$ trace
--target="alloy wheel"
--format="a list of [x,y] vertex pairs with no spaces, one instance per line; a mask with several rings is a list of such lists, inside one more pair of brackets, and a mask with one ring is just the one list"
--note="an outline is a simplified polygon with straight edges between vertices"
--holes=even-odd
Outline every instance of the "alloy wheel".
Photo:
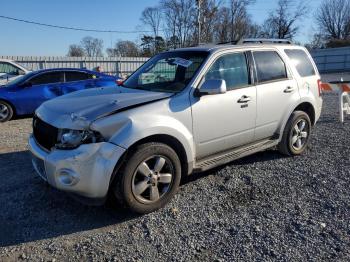
[[304,147],[307,142],[309,134],[309,125],[305,119],[300,119],[295,125],[292,131],[291,142],[293,148],[298,151],[300,150]]
[[153,203],[157,201],[161,198],[170,190],[174,175],[174,167],[170,160],[164,156],[156,155],[148,158],[139,164],[135,171],[133,175],[132,182],[132,192],[137,200],[143,203],[148,204]]
[[9,110],[7,106],[3,104],[0,103],[0,121],[3,120],[5,120],[9,115]]

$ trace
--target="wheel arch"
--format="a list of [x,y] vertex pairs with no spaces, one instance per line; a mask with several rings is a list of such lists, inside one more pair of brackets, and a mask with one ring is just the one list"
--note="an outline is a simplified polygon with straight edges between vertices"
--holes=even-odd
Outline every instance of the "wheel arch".
[[276,134],[280,141],[282,138],[283,132],[288,121],[293,112],[297,111],[301,111],[305,112],[309,116],[312,126],[314,126],[316,121],[316,113],[314,105],[310,101],[306,100],[307,101],[299,101],[299,103],[293,106],[289,112],[286,115],[283,122],[280,126],[279,129]]
[[315,125],[316,120],[315,109],[313,105],[311,103],[307,102],[303,102],[297,106],[293,111],[302,111],[306,113],[309,117],[311,121],[312,126]]
[[182,173],[182,177],[186,176],[192,172],[193,166],[188,163],[188,156],[186,152],[185,148],[179,140],[173,136],[165,134],[158,134],[154,135],[151,135],[143,138],[135,142],[127,149],[123,155],[119,160],[116,165],[111,178],[111,184],[116,176],[118,172],[125,162],[129,156],[134,153],[138,146],[146,143],[155,142],[162,143],[169,146],[175,151],[178,156],[180,160]]

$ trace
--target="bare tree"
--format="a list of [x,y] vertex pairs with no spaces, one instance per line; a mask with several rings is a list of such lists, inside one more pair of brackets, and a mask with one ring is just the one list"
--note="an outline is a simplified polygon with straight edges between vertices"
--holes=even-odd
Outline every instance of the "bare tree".
[[73,44],[69,46],[69,48],[67,56],[74,57],[81,57],[85,56],[85,54],[84,50],[81,46],[74,44]]
[[103,51],[102,53],[103,45],[103,40],[101,39],[95,38],[88,36],[86,37],[84,37],[81,41],[81,45],[85,52],[87,56],[92,57],[104,56],[103,55]]
[[218,42],[236,42],[242,38],[254,35],[257,35],[257,30],[259,26],[252,24],[250,17],[247,11],[247,7],[256,1],[250,0],[230,0],[228,6],[221,7],[218,12],[216,22],[214,27],[215,29],[215,37]]
[[[219,17],[219,12],[222,1],[220,0],[219,1],[215,0],[196,0],[196,4],[198,9],[197,27],[196,28],[194,37],[199,40],[197,41],[200,42],[213,42],[215,37],[215,26],[214,26],[217,21]],[[199,38],[198,34],[200,34]]]
[[131,57],[135,57],[139,55],[139,50],[137,46],[134,42],[130,41],[119,41],[115,44],[114,48],[107,48],[106,53],[107,51],[107,55],[111,57],[116,56]]
[[249,29],[250,24],[251,24],[249,16],[247,12],[247,7],[255,2],[255,0],[230,0],[230,21],[231,19],[230,28],[230,41],[234,42],[239,40],[246,35]]
[[[295,36],[299,29],[297,22],[303,18],[306,14],[308,10],[307,5],[302,1],[298,2],[298,3],[294,0],[279,0],[276,10],[270,12],[269,16],[265,22],[263,26],[264,30],[264,36],[272,38],[287,39],[291,39]],[[292,8],[294,4],[298,4],[295,10]]]
[[159,7],[147,7],[142,13],[140,20],[147,26],[150,27],[153,32],[154,36],[154,37],[159,36],[159,32],[162,19],[162,15],[161,11]]
[[324,0],[320,6],[316,14],[316,20],[320,29],[320,33],[324,35],[328,39],[345,39],[349,38],[350,34],[350,0]]
[[171,44],[173,48],[187,46],[192,44],[194,39],[193,34],[195,30],[194,26],[196,23],[196,5],[195,0],[161,0],[161,6],[163,11],[164,17],[165,34],[168,39],[176,39],[176,42],[172,43]]

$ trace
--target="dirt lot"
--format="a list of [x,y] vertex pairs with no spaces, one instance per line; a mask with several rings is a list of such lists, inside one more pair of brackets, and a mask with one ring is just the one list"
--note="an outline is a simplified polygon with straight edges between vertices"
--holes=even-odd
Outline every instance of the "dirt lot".
[[150,261],[159,260],[182,261],[205,260],[217,261],[232,260],[327,260],[350,261],[350,120],[343,126],[337,121],[336,96],[326,95],[323,115],[314,131],[310,147],[304,156],[292,158],[285,158],[272,149],[243,159],[209,172],[193,176],[190,180],[182,185],[180,191],[169,205],[160,211],[144,216],[136,216],[122,210],[108,207],[89,207],[76,202],[65,194],[49,187],[35,174],[31,166],[29,153],[26,149],[26,140],[31,128],[31,119],[15,120],[0,126],[0,261],[30,260],[35,261],[125,261]]

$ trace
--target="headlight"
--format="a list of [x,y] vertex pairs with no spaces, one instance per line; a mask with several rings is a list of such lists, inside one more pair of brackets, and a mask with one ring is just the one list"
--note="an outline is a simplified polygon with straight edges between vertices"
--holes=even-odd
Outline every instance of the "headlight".
[[58,133],[58,144],[56,144],[56,148],[61,149],[71,149],[79,147],[82,144],[94,143],[98,142],[103,141],[102,136],[98,133],[93,131],[83,130],[78,130],[61,129]]

